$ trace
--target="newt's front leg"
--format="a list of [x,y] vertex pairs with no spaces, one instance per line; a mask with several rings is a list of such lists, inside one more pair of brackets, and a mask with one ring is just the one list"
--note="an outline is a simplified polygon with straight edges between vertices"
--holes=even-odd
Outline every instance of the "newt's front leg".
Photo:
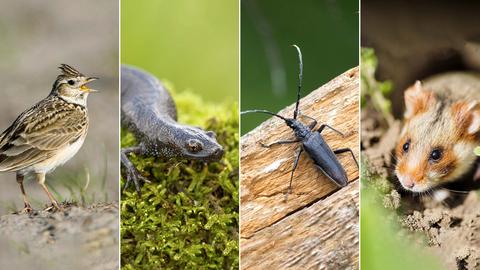
[[121,162],[125,170],[126,183],[124,187],[125,191],[133,180],[136,190],[139,196],[141,196],[140,181],[151,183],[148,179],[140,174],[140,173],[129,159],[128,156],[130,153],[134,153],[138,155],[142,155],[145,153],[145,149],[143,145],[138,145],[140,146],[129,147],[121,149]]

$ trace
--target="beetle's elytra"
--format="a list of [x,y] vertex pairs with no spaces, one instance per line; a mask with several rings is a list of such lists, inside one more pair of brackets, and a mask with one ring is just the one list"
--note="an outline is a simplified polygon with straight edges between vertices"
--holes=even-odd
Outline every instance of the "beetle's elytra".
[[267,145],[263,144],[261,145],[268,148],[277,145],[295,143],[302,143],[297,150],[291,173],[290,182],[287,195],[291,192],[294,173],[297,167],[300,155],[305,151],[314,162],[316,167],[322,171],[327,177],[340,187],[345,187],[348,183],[348,179],[345,170],[335,155],[349,151],[358,167],[358,163],[351,148],[344,148],[332,150],[321,135],[322,132],[326,127],[344,137],[343,133],[326,124],[322,124],[319,128],[315,130],[317,122],[314,118],[304,115],[302,116],[312,121],[310,124],[306,125],[296,119],[300,113],[299,109],[303,74],[303,63],[301,50],[297,45],[293,45],[297,51],[299,60],[299,78],[297,92],[297,98],[293,118],[287,118],[272,112],[265,110],[249,110],[241,112],[241,114],[254,113],[262,113],[274,116],[284,120],[288,127],[292,129],[295,135],[295,139],[277,141]]

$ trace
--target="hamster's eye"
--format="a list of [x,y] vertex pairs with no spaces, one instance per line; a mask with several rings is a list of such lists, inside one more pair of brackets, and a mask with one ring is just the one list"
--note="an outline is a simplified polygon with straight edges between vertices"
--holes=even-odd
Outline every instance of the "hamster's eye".
[[430,155],[429,159],[433,161],[437,161],[441,159],[442,155],[442,150],[438,149],[434,149],[430,154]]
[[410,140],[406,140],[408,141],[404,143],[402,149],[403,147],[403,150],[405,153],[408,152],[410,145]]
[[202,150],[203,148],[203,146],[201,142],[195,139],[189,139],[187,142],[186,146],[189,152],[196,153]]
[[75,83],[75,81],[73,80],[69,80],[66,82],[70,85],[74,85]]

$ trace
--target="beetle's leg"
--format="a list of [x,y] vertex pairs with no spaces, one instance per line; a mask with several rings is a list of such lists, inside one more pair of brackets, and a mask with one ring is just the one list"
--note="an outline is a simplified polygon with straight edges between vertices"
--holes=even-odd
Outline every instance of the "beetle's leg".
[[303,151],[303,149],[301,146],[298,151],[297,149],[297,154],[293,165],[293,169],[292,169],[290,181],[288,190],[286,194],[285,195],[285,200],[286,202],[288,198],[288,194],[291,193],[292,189],[292,182],[295,170],[296,170],[299,160],[300,156]]
[[344,133],[343,133],[336,129],[326,124],[322,124],[318,130],[316,130],[320,133],[325,129],[323,128],[327,127],[333,131],[337,133],[343,137],[345,137]]
[[132,181],[134,183],[135,187],[136,190],[139,196],[141,195],[140,186],[140,181],[143,181],[149,183],[151,182],[146,178],[142,176],[134,166],[127,156],[131,153],[141,154],[145,151],[143,146],[136,146],[134,147],[122,148],[121,151],[121,162],[124,167],[125,167],[126,171],[126,183],[124,187],[124,190],[126,190]]
[[342,148],[340,149],[339,149],[332,151],[336,154],[338,154],[346,152],[350,152],[352,156],[352,157],[355,162],[358,168],[359,166],[357,159],[356,159],[354,154],[352,150],[349,148]]
[[308,125],[308,126],[310,129],[311,130],[315,129],[314,128],[317,124],[317,120],[307,115],[301,114],[300,112],[300,116],[304,117],[313,121],[313,122]]
[[282,140],[274,142],[269,144],[265,144],[262,142],[260,142],[261,146],[266,148],[270,148],[271,146],[285,144],[287,144],[299,142],[302,140],[296,139],[293,140]]

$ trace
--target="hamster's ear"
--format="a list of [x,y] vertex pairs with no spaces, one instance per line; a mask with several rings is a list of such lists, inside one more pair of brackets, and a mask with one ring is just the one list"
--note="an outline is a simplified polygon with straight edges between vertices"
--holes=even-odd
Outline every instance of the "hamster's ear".
[[480,131],[480,105],[477,101],[473,101],[469,102],[460,101],[452,104],[452,112],[455,120],[458,125],[464,130],[465,130],[467,135],[472,135]]
[[405,91],[404,96],[406,108],[404,115],[404,118],[408,119],[415,115],[423,112],[427,110],[431,106],[433,106],[436,100],[432,91],[424,89],[421,82],[417,80],[414,85],[410,87]]

